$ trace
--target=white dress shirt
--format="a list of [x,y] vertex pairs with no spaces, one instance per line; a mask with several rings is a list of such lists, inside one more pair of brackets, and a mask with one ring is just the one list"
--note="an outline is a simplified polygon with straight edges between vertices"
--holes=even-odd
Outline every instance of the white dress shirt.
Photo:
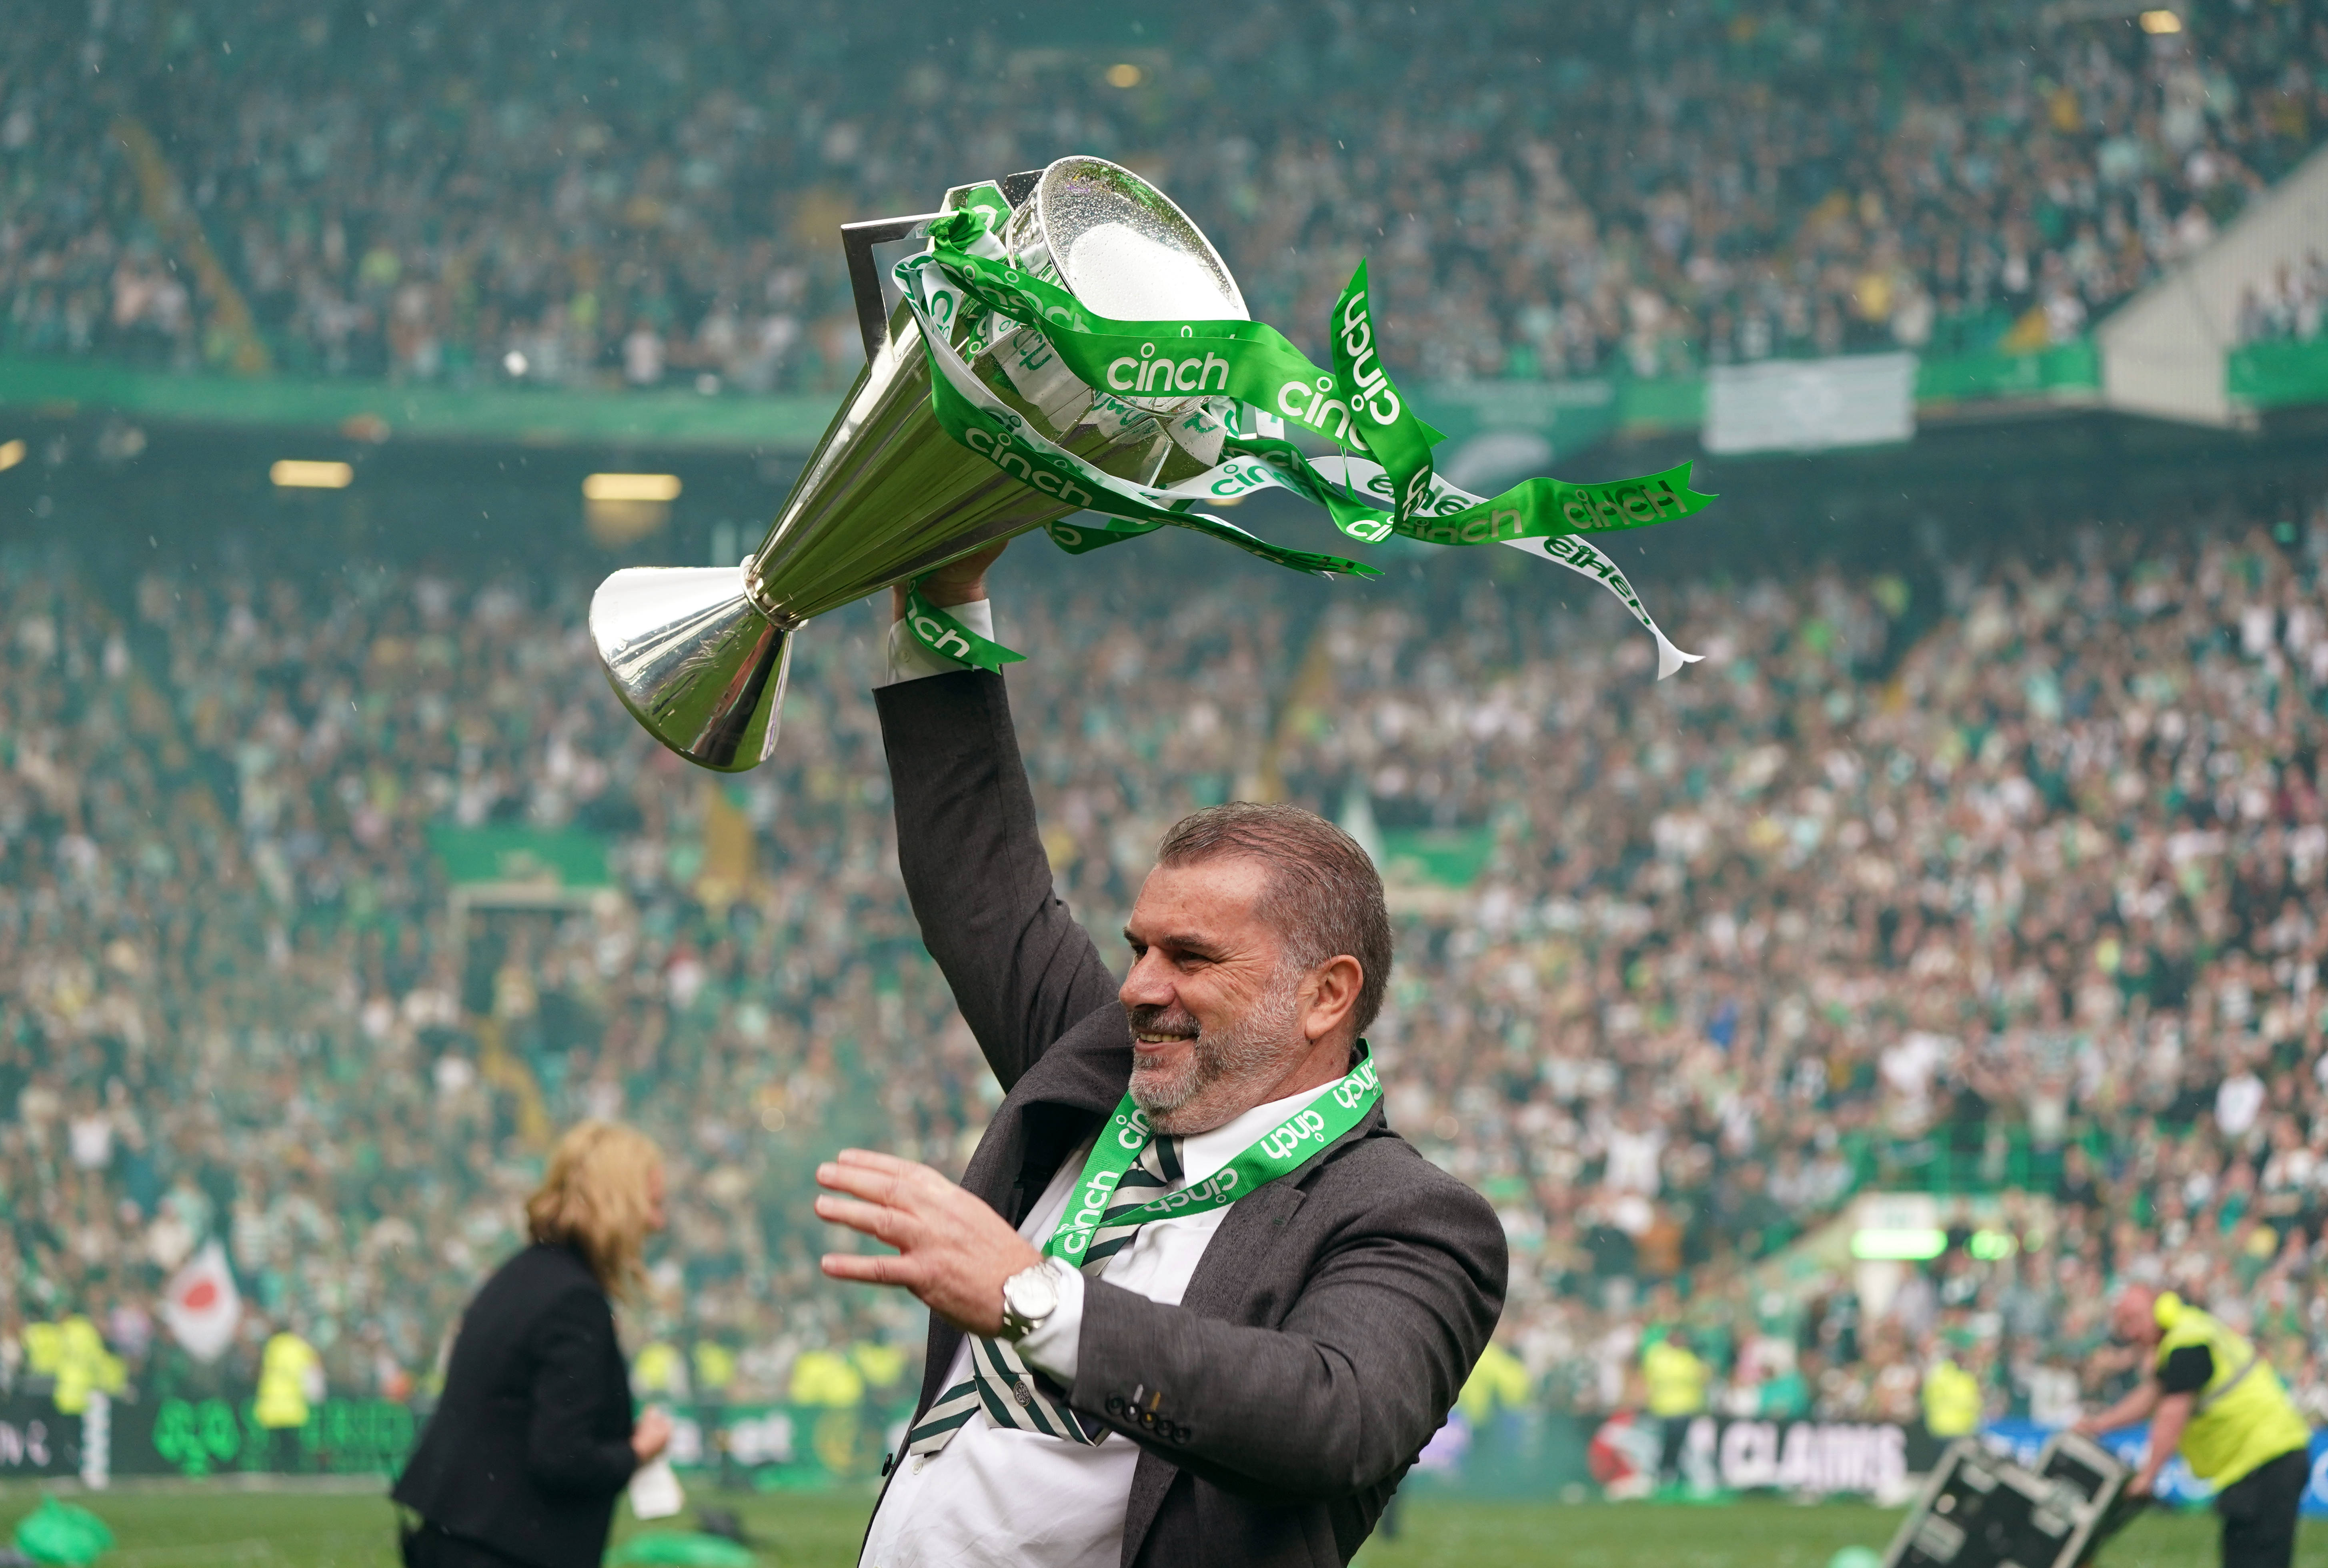
[[[860,1568],[1112,1568],[1120,1562],[1129,1493],[1140,1450],[1119,1432],[1092,1447],[994,1423],[981,1411],[937,1453],[900,1459],[870,1528]],[[1227,1207],[1150,1221],[1101,1271],[1104,1282],[1166,1304],[1178,1304]],[[1202,1183],[1319,1094],[1315,1088],[1250,1110],[1217,1130],[1185,1138],[1180,1147],[1185,1185]],[[1060,1305],[1018,1345],[1024,1360],[1066,1388],[1075,1376],[1085,1281],[1082,1272],[1060,1265]],[[1066,1207],[1092,1144],[1088,1141],[1066,1158],[1018,1231],[1037,1247],[1047,1241]],[[950,1389],[970,1376],[970,1349],[964,1340],[940,1386]]]
[[[972,666],[928,649],[902,620],[892,621],[884,646],[885,667],[875,681],[877,687],[963,670]],[[981,599],[943,607],[972,632],[989,641],[995,641],[991,600]]]

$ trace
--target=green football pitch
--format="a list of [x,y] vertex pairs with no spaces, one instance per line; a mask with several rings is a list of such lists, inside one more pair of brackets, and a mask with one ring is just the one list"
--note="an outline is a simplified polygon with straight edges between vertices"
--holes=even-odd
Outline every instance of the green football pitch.
[[[1853,1544],[1882,1549],[1899,1515],[1860,1505],[1744,1501],[1726,1506],[1456,1503],[1423,1500],[1405,1507],[1398,1538],[1373,1540],[1357,1559],[1364,1568],[1498,1568],[1552,1563],[1572,1568],[1822,1568],[1837,1550]],[[119,1543],[99,1568],[395,1568],[391,1509],[378,1497],[347,1493],[254,1491],[197,1485],[164,1490],[120,1490],[98,1497],[69,1496],[107,1519]],[[870,1499],[856,1497],[699,1495],[694,1500],[737,1510],[756,1539],[764,1568],[850,1568]],[[2215,1562],[2213,1518],[2202,1514],[2141,1518],[2103,1554],[2102,1568],[2205,1568]],[[14,1486],[0,1493],[0,1541],[37,1499],[36,1492]],[[2328,1523],[2307,1528],[2297,1556],[2302,1568],[2328,1568]],[[638,1528],[625,1520],[617,1536]]]

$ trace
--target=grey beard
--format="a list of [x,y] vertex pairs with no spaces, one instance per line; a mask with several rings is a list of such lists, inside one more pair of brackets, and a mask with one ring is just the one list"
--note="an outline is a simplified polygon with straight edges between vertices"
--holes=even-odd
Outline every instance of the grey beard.
[[[1253,1009],[1222,1029],[1198,1034],[1187,1062],[1167,1074],[1134,1068],[1128,1092],[1158,1131],[1178,1133],[1209,1131],[1247,1106],[1208,1122],[1204,1117],[1218,1103],[1283,1069],[1301,1042],[1299,1026],[1299,974],[1280,972]],[[1146,1008],[1132,1009],[1134,1029],[1152,1028],[1168,1016]]]

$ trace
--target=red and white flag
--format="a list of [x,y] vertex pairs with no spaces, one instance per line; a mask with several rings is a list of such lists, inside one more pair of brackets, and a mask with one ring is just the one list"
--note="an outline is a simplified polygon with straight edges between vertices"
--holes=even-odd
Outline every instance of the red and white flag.
[[199,1362],[216,1361],[233,1341],[241,1314],[241,1304],[225,1253],[219,1242],[213,1238],[170,1279],[163,1311],[170,1334]]

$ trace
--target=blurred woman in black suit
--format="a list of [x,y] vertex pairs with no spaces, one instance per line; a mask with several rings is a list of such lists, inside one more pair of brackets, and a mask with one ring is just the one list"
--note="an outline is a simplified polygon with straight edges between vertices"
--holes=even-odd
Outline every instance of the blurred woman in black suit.
[[603,1556],[615,1503],[636,1469],[659,1456],[670,1439],[669,1418],[652,1409],[634,1424],[626,1367],[616,1337],[610,1296],[626,1292],[641,1279],[643,1240],[664,1224],[664,1184],[661,1153],[646,1136],[625,1126],[587,1122],[571,1130],[556,1147],[542,1185],[525,1206],[532,1244],[505,1263],[471,1301],[455,1341],[440,1402],[391,1496],[420,1518],[403,1536],[407,1568],[596,1568]]

